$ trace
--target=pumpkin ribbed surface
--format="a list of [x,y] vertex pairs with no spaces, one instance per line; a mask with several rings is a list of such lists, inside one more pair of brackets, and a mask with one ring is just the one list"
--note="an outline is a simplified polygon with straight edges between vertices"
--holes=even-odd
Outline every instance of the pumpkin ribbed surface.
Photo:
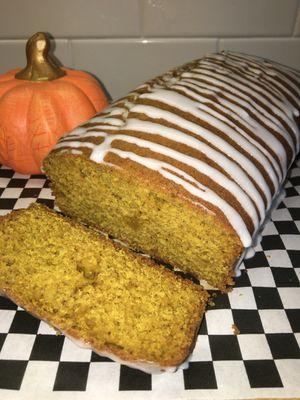
[[107,105],[107,100],[98,83],[93,77],[84,72],[65,69],[66,75],[61,78],[46,82],[34,82],[15,79],[15,75],[20,69],[14,69],[0,77],[0,162],[21,173],[39,173],[42,161],[61,136],[92,116]]

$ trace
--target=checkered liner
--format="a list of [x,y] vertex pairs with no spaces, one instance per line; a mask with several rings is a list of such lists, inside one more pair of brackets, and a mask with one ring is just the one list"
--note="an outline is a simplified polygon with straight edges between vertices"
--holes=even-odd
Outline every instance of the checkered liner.
[[[295,163],[285,189],[288,195],[272,215],[272,220],[265,228],[261,244],[257,246],[255,256],[243,264],[241,277],[237,278],[234,290],[227,295],[215,291],[214,306],[208,310],[202,323],[195,349],[187,369],[173,374],[151,375],[118,364],[85,349],[79,348],[63,336],[58,336],[53,329],[30,315],[5,298],[0,298],[0,396],[2,400],[14,398],[31,399],[38,394],[42,398],[78,398],[82,399],[121,398],[199,399],[203,398],[220,399],[270,397],[300,397],[300,233],[300,168]],[[23,208],[36,201],[53,207],[54,201],[45,176],[41,175],[24,176],[2,166],[0,170],[0,214],[4,215],[14,209]],[[238,336],[233,333],[235,327],[239,330]]]

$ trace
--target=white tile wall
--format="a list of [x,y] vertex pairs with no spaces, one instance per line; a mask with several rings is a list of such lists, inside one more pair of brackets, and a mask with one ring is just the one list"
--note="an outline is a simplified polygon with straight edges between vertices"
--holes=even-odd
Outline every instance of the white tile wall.
[[157,39],[143,40],[123,39],[115,40],[111,39],[106,41],[92,40],[71,40],[74,65],[75,68],[83,69],[89,71],[97,71],[97,75],[104,84],[113,99],[124,95],[135,87],[150,78],[166,71],[170,68],[201,56],[208,52],[213,52],[217,51],[217,39],[194,39],[190,40],[182,39]]
[[172,67],[201,56],[205,53],[228,49],[266,57],[300,69],[300,0],[87,0],[52,0],[47,2],[38,0],[0,0],[0,73],[25,64],[25,42],[30,35],[39,30],[50,32],[56,39],[55,55],[66,66],[83,69],[92,73],[102,80],[113,99],[121,96],[145,80]]
[[59,37],[123,37],[121,36],[134,37],[139,36],[140,29],[139,0],[42,0],[0,0],[0,36],[4,38],[23,38],[40,30],[51,32],[52,36]]
[[147,36],[246,36],[254,35],[269,36],[291,35],[293,27],[298,0],[292,0],[183,0],[146,0],[142,2],[143,6],[142,12],[143,28],[143,33]]

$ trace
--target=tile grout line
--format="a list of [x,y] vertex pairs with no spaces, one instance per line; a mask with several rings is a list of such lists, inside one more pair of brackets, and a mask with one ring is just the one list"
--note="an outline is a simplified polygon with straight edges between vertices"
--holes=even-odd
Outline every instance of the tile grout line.
[[[117,37],[55,37],[54,41],[84,41],[103,41],[101,42],[109,41],[122,42],[124,41],[141,42],[145,39],[150,42],[154,42],[163,40],[168,41],[194,41],[217,40],[249,40],[249,39],[254,40],[289,40],[296,41],[300,40],[299,36],[233,36],[190,36],[186,37],[180,36],[171,36],[147,37],[142,35],[138,37],[127,36]],[[0,38],[0,43],[7,43],[22,42],[26,41],[28,37],[26,38]]]
[[295,33],[296,33],[296,28],[298,17],[298,15],[300,19],[300,0],[298,0],[298,5],[297,5],[295,13],[293,22],[292,27],[291,36],[293,37],[297,37]]

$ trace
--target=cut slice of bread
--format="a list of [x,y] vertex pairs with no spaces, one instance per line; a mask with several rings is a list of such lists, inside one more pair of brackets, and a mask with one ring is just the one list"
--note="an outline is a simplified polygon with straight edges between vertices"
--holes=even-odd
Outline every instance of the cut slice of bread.
[[47,322],[68,336],[99,353],[128,365],[150,372],[161,370],[175,369],[186,360],[193,348],[198,330],[204,311],[208,295],[200,286],[179,276],[146,258],[119,246],[99,233],[65,218],[41,205],[32,205],[27,209],[14,212],[0,219],[0,293],[7,296],[29,312]]

